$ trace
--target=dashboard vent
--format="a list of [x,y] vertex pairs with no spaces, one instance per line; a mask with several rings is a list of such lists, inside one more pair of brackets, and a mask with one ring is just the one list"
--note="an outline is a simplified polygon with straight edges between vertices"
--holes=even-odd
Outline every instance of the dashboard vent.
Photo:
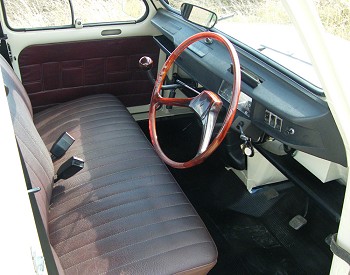
[[[251,71],[241,66],[241,75],[242,81],[249,85],[250,87],[255,88],[260,84],[263,82],[261,78]],[[231,62],[231,65],[229,69],[227,70],[231,73],[233,73],[233,65]]]

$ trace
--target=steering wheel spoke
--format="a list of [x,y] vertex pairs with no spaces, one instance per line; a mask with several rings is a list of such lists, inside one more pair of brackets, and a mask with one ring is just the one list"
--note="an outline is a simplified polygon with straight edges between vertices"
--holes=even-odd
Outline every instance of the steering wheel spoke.
[[203,129],[202,130],[202,134],[200,143],[199,148],[196,156],[200,155],[206,151],[209,145],[212,135],[216,122],[220,109],[219,107],[219,109],[213,105],[207,113],[201,120]]
[[193,98],[169,98],[161,97],[160,95],[154,100],[159,104],[168,105],[172,106],[189,107],[190,103]]
[[197,114],[200,119],[202,123],[202,135],[199,148],[197,155],[201,154],[207,150],[217,118],[222,106],[222,102],[220,98],[214,93],[210,91],[203,91],[202,93],[192,99],[189,105],[190,108]]

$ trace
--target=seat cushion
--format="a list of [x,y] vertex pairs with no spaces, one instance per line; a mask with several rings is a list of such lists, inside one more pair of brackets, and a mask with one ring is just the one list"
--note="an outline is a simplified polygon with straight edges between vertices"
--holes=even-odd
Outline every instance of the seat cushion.
[[87,97],[54,107],[35,115],[34,122],[48,149],[64,131],[69,132],[76,140],[65,156],[54,163],[55,171],[67,159],[74,155],[83,158],[85,162],[85,168],[68,180],[61,180],[54,184],[48,220],[50,240],[66,274],[171,274],[178,273],[205,274],[215,265],[217,256],[216,248],[204,224],[166,167],[158,157],[138,126],[126,109],[115,97],[108,95],[100,95]]

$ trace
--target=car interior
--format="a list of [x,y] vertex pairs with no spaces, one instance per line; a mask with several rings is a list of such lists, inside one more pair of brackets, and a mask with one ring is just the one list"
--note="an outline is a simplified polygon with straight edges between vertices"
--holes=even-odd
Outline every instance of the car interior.
[[139,20],[114,24],[89,24],[76,20],[64,27],[13,28],[7,16],[9,1],[2,1],[2,27],[7,36],[7,53],[0,60],[0,65],[18,148],[23,159],[23,170],[35,191],[32,195],[41,214],[35,218],[42,221],[50,249],[49,256],[53,258],[52,274],[329,274],[333,255],[329,246],[333,235],[338,230],[344,198],[348,165],[343,141],[324,95],[302,78],[268,60],[234,38],[215,28],[218,16],[207,8],[185,3],[177,11],[165,0],[158,1],[144,0],[145,13]]

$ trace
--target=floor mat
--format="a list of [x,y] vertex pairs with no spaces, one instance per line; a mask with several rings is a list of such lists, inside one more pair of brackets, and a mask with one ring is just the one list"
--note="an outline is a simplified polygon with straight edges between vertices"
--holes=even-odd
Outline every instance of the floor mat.
[[[216,244],[219,255],[217,264],[209,274],[329,274],[332,255],[324,240],[330,233],[336,232],[338,224],[326,219],[322,213],[307,197],[303,192],[292,184],[287,182],[264,187],[252,194],[247,191],[243,183],[230,171],[226,170],[218,155],[213,155],[201,165],[189,169],[181,170],[169,168],[176,179],[206,225]],[[165,120],[158,123],[159,135],[162,140],[162,145],[171,157],[182,159],[190,157],[196,150],[197,138],[200,138],[200,130],[190,117],[184,117],[178,120]],[[297,214],[307,217],[308,223],[297,232],[287,224]],[[141,125],[147,136],[147,123],[143,122]],[[175,145],[181,145],[181,149]]]
[[[219,214],[216,210],[209,214],[215,220],[213,220],[229,247],[227,251],[226,259],[219,259],[217,267],[212,270],[211,274],[221,274],[224,270],[224,273],[228,274],[239,266],[243,273],[234,272],[234,274],[303,274],[304,272],[298,266],[296,262],[287,251],[269,231],[262,222],[246,215],[242,215],[231,211],[224,211]],[[215,241],[217,236],[213,236]],[[228,264],[223,262],[228,260]],[[221,247],[218,247],[220,252]]]
[[[324,240],[328,234],[336,231],[336,225],[327,220],[325,225],[321,225],[322,219],[316,217],[315,213],[318,209],[309,210],[306,216],[309,224],[297,231],[291,228],[288,223],[296,214],[305,215],[307,198],[298,188],[290,185],[288,189],[283,182],[281,189],[278,185],[273,187],[282,191],[278,199],[266,200],[266,206],[263,199],[254,204],[254,194],[250,194],[234,175],[224,169],[210,167],[209,162],[197,168],[184,171],[170,169],[178,181],[207,226],[218,248],[219,254],[218,264],[209,274],[328,274],[331,262],[332,256]],[[246,196],[253,196],[247,201]]]
[[295,186],[289,182],[284,183],[274,184],[262,187],[258,189],[255,189],[253,193],[243,192],[241,197],[237,200],[232,203],[228,208],[232,210],[256,217],[260,217],[266,213],[270,209],[280,200],[284,197],[291,187]]

